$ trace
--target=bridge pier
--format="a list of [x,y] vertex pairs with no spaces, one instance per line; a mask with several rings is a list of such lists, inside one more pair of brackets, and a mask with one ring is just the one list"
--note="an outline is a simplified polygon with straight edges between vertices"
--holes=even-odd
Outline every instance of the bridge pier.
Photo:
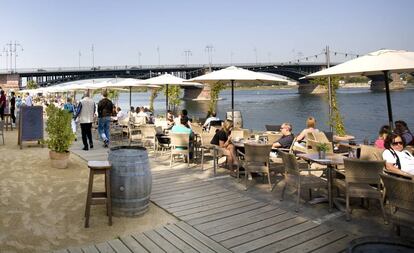
[[327,93],[327,89],[325,86],[317,84],[305,83],[300,83],[298,86],[298,93],[301,94],[320,94]]
[[183,100],[201,100],[206,101],[211,99],[211,89],[209,84],[205,84],[202,88],[191,86],[185,87],[184,89],[184,93]]
[[19,74],[0,74],[0,86],[6,93],[11,89],[13,89],[15,91],[19,90],[21,85],[20,81],[20,77]]
[[[371,79],[371,84],[370,89],[376,91],[385,91],[385,82],[384,77],[381,73],[381,75],[374,75],[366,76]],[[395,73],[391,73],[391,80],[392,80],[389,84],[390,90],[399,90],[404,89],[406,88],[406,84],[401,80],[399,74]]]

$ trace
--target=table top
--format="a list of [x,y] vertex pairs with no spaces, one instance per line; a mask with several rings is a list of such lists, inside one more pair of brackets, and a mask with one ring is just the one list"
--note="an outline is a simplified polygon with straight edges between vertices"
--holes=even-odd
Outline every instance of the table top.
[[326,158],[324,159],[320,159],[318,154],[310,154],[300,153],[302,154],[297,154],[295,155],[307,161],[310,161],[318,163],[324,165],[340,165],[344,164],[344,161],[343,160],[345,157],[339,154],[326,154]]

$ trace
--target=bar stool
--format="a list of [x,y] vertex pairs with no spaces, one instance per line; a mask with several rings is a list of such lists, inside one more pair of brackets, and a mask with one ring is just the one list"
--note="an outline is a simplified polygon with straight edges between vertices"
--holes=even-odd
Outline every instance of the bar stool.
[[[108,219],[109,217],[109,226],[113,225],[112,224],[112,216],[111,197],[110,174],[111,166],[108,161],[88,161],[88,167],[90,170],[88,190],[86,203],[85,214],[85,228],[89,227],[89,221],[91,205],[106,204]],[[105,192],[93,192],[94,175],[105,174]]]
[[13,126],[12,124],[13,122],[11,118],[11,114],[9,113],[5,113],[4,116],[4,123],[5,121],[4,126],[6,127],[6,131],[8,131],[8,127],[10,126],[10,130],[12,131],[13,130]]

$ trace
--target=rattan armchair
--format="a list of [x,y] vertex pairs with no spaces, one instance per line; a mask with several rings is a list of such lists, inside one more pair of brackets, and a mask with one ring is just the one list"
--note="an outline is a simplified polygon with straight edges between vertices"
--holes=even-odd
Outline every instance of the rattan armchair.
[[379,174],[384,184],[386,191],[386,198],[388,199],[390,206],[390,218],[396,230],[397,235],[400,235],[400,226],[414,226],[414,181],[396,177],[384,174]]
[[284,180],[285,184],[281,194],[281,201],[283,201],[285,192],[287,185],[295,186],[297,189],[297,195],[296,206],[295,211],[298,212],[299,210],[300,193],[302,188],[309,188],[309,194],[310,200],[312,197],[312,188],[327,188],[327,181],[322,178],[313,175],[309,173],[300,173],[305,172],[313,171],[316,169],[308,169],[308,165],[305,163],[298,163],[295,155],[281,151],[279,154],[282,158],[285,170],[285,176]]
[[[216,146],[210,143],[212,139],[214,136],[214,134],[205,132],[202,132],[200,135],[200,139],[201,143],[200,147],[201,151],[201,170],[204,170],[204,158],[206,154],[209,154],[213,156],[213,160],[214,158],[214,154]],[[216,164],[216,161],[214,161],[214,164]]]
[[346,202],[346,211],[347,221],[349,221],[351,212],[350,205],[350,198],[354,197],[361,198],[372,198],[377,199],[380,203],[385,223],[387,223],[383,203],[383,194],[381,190],[381,181],[379,175],[383,170],[385,163],[383,160],[377,161],[370,161],[358,159],[350,158],[344,158],[345,180],[335,180],[335,184],[337,187],[345,192]]
[[174,156],[177,155],[181,155],[187,160],[187,164],[189,168],[190,162],[190,156],[189,158],[190,152],[190,135],[186,133],[170,133],[171,142],[170,147],[171,145],[171,150],[170,167],[172,167],[172,164],[174,160]]
[[141,125],[140,127],[139,125],[140,132],[141,130],[143,146],[149,146],[153,148],[154,152],[157,150],[157,145],[156,132],[155,125]]
[[[245,188],[247,191],[248,179],[248,174],[252,172],[263,173],[267,175],[269,187],[272,191],[272,187],[270,177],[270,154],[272,146],[271,144],[257,144],[245,143],[244,146],[245,151],[244,155],[244,159],[239,161],[245,170]],[[239,177],[239,169],[237,173],[238,173],[237,177]]]

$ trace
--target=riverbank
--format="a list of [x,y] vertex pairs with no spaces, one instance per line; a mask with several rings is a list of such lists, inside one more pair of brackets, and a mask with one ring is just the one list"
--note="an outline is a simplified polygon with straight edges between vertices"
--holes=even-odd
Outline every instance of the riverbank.
[[[5,145],[0,145],[1,160],[0,169],[0,211],[1,215],[0,224],[0,252],[45,252],[77,245],[96,243],[115,238],[123,234],[149,230],[162,225],[175,222],[176,218],[170,215],[162,209],[152,204],[148,212],[142,216],[133,218],[119,217],[113,217],[113,226],[107,226],[107,219],[104,206],[93,206],[91,211],[90,228],[84,228],[84,212],[89,172],[86,162],[75,154],[71,154],[68,169],[55,169],[50,167],[50,161],[48,157],[48,149],[39,147],[25,147],[21,151],[17,144],[17,130],[5,131]],[[95,182],[95,187],[103,184],[103,180],[99,177]],[[81,145],[79,141],[73,145]]]

